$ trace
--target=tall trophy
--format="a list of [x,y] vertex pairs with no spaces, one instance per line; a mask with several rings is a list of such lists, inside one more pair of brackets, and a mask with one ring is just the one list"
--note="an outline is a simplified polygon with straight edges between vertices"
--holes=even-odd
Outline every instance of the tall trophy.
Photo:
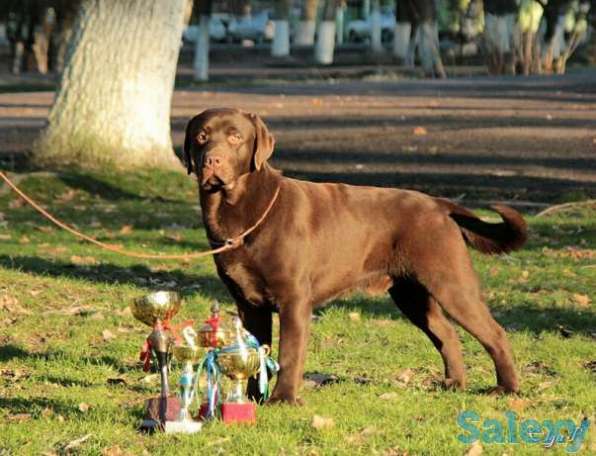
[[193,365],[199,362],[201,355],[201,350],[197,343],[197,334],[191,326],[186,326],[182,331],[182,340],[172,348],[174,358],[183,364],[183,368],[179,381],[179,392],[181,405],[178,419],[174,421],[166,421],[164,428],[166,433],[194,433],[200,431],[202,426],[201,423],[193,420],[189,411],[189,408],[196,394],[196,388],[198,381],[194,374]]
[[180,403],[177,397],[170,396],[168,379],[172,340],[170,332],[170,321],[178,312],[182,302],[181,297],[178,293],[171,291],[158,291],[133,301],[130,306],[135,318],[153,328],[145,342],[141,354],[141,359],[144,363],[144,370],[149,371],[152,354],[156,358],[160,374],[161,388],[159,397],[150,399],[146,403],[146,414],[140,429],[151,431],[163,428],[166,422],[178,419],[180,410]]

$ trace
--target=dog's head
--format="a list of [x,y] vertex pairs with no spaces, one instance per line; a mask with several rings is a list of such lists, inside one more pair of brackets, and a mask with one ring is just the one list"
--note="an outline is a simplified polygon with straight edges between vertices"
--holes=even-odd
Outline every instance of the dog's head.
[[207,191],[217,191],[223,189],[231,190],[242,175],[259,170],[271,155],[274,148],[274,139],[259,116],[251,113],[245,113],[237,109],[219,108],[204,111],[190,120],[187,125],[184,146],[184,155],[188,173],[195,172],[198,178],[200,187]]

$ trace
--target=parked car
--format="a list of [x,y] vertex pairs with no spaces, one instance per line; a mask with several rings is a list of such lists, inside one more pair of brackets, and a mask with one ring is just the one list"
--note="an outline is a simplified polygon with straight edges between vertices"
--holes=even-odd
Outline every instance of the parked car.
[[265,10],[251,15],[247,15],[240,18],[232,19],[229,24],[228,29],[229,36],[235,41],[240,41],[246,39],[252,40],[258,43],[273,40],[274,28],[272,18],[271,20],[272,14],[270,10]]
[[[348,41],[353,42],[360,42],[370,39],[372,27],[372,16],[370,16],[366,19],[354,20],[348,23],[346,30]],[[393,38],[394,31],[396,23],[395,14],[392,10],[385,9],[381,11],[381,38],[383,42],[390,42]]]
[[[209,30],[209,34],[210,40],[220,42],[225,41],[227,34],[227,30],[226,26],[221,18],[216,16],[211,16],[208,23]],[[187,26],[183,33],[183,40],[186,42],[195,43],[197,39],[199,31],[199,27],[198,24],[194,24]]]

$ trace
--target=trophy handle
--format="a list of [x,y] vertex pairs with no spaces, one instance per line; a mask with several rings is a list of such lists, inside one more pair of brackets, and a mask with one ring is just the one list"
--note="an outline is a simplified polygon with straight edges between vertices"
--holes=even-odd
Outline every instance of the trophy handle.
[[265,356],[269,356],[271,352],[269,345],[264,344],[266,345],[261,345],[262,350],[263,349]]

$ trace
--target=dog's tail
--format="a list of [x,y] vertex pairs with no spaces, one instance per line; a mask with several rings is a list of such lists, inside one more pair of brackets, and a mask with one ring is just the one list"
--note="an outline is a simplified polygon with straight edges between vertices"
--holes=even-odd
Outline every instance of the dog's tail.
[[505,205],[494,205],[490,207],[499,214],[504,221],[500,223],[492,223],[484,222],[469,210],[446,199],[436,198],[437,202],[448,211],[449,216],[459,225],[466,243],[475,249],[486,254],[506,253],[521,248],[527,240],[527,225],[521,214],[515,210]]

